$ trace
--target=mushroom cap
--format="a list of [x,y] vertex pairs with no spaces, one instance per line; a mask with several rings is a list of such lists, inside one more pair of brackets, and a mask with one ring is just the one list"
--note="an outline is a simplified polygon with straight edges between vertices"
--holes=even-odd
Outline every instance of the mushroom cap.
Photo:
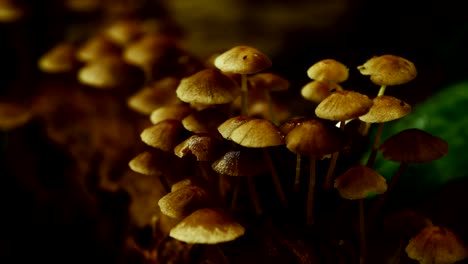
[[221,174],[229,176],[256,176],[264,174],[268,172],[268,167],[265,159],[261,152],[257,151],[253,151],[249,149],[241,149],[243,150],[230,151],[226,153],[219,159],[215,161],[212,165],[213,170]]
[[301,123],[307,120],[307,119],[303,117],[296,117],[291,119],[290,119],[285,122],[281,124],[279,128],[282,133],[283,133],[286,137],[288,133],[297,126],[303,124]]
[[135,40],[140,37],[143,33],[142,25],[142,21],[137,20],[133,19],[121,19],[116,21],[115,21],[108,25],[104,31],[104,35],[110,40],[118,45],[123,46]]
[[139,154],[135,157],[129,162],[129,167],[135,172],[145,175],[155,175],[160,176],[165,167],[168,161],[167,157],[163,151],[157,149],[148,150],[143,152]]
[[272,63],[270,59],[264,54],[258,50],[252,47],[248,46],[236,46],[223,53],[216,57],[215,62],[214,60],[215,67],[224,72],[230,73],[243,74],[253,74],[261,71],[267,68],[271,67]]
[[177,156],[182,158],[188,154],[192,154],[196,157],[197,161],[212,161],[219,158],[220,154],[221,146],[222,142],[216,138],[207,134],[197,134],[191,136],[178,145],[174,148],[174,152]]
[[190,177],[179,181],[173,184],[172,184],[171,188],[171,192],[173,192],[177,190],[185,187],[190,186],[196,185],[195,183],[195,179],[191,177]]
[[228,119],[218,126],[218,130],[221,135],[226,139],[230,139],[233,132],[236,129],[243,124],[253,119],[252,117],[241,116],[237,116]]
[[271,121],[264,119],[258,119],[256,118],[249,120],[235,129],[234,129],[229,138],[231,140],[240,145],[245,147],[256,148],[260,148],[284,145],[284,136],[277,126],[274,125]]
[[76,57],[79,61],[86,62],[114,55],[119,56],[121,51],[119,47],[105,36],[103,35],[96,35],[85,42],[77,49],[76,53]]
[[411,106],[403,101],[394,97],[386,95],[382,95],[374,98],[373,101],[373,105],[370,109],[368,113],[359,117],[360,120],[365,122],[372,123],[380,123],[392,121],[401,118],[405,116],[411,112]]
[[203,110],[194,112],[187,116],[181,121],[185,129],[194,133],[208,133],[218,135],[218,127],[226,120],[227,116],[226,114],[220,111],[215,108],[208,108]]
[[468,257],[468,249],[457,237],[453,232],[445,228],[437,226],[429,226],[425,228],[417,235],[410,240],[405,250],[409,258],[417,260],[422,264],[443,264],[454,263]]
[[289,86],[289,81],[286,79],[278,75],[273,73],[266,72],[264,73],[258,73],[253,75],[248,78],[248,80],[252,89],[256,89],[272,91],[283,91],[288,90]]
[[142,114],[147,115],[151,114],[153,110],[166,105],[181,103],[180,99],[176,96],[175,91],[180,81],[174,77],[166,77],[159,80],[154,81],[148,84],[139,90],[127,99],[127,104],[129,108]]
[[172,37],[160,34],[154,34],[147,34],[135,41],[126,46],[123,52],[123,59],[129,63],[140,67],[145,68],[154,64],[158,62],[168,54],[174,49],[177,50],[178,46],[176,42]]
[[343,91],[343,88],[338,84],[334,82],[327,82],[315,80],[313,80],[302,87],[301,92],[302,97],[309,101],[319,104],[321,102],[332,93],[332,90],[341,91]]
[[109,56],[96,60],[90,61],[78,71],[78,80],[83,84],[100,89],[110,89],[118,87],[124,87],[136,82],[137,79],[141,79],[143,75],[140,70],[124,62],[120,57],[114,56]]
[[77,64],[76,58],[75,57],[76,49],[74,45],[70,43],[65,42],[61,42],[56,45],[39,58],[38,65],[39,69],[44,72],[51,73],[59,73],[68,72],[72,71]]
[[32,111],[28,108],[21,106],[21,105],[9,102],[0,102],[0,130],[7,131],[23,125],[29,121],[33,116]]
[[241,225],[233,220],[225,214],[217,210],[208,208],[200,209],[194,212],[185,218],[170,230],[169,236],[184,242],[194,244],[215,244],[234,240],[245,233],[245,229]]
[[155,148],[160,149],[166,152],[173,152],[174,147],[178,145],[183,139],[185,131],[180,121],[174,120],[165,120],[143,130],[140,136],[142,141],[146,144]]
[[369,75],[372,82],[378,85],[392,86],[406,83],[412,80],[417,76],[417,72],[416,68],[412,62],[404,58],[398,56],[392,55],[384,55],[380,56],[375,56],[367,61],[362,65],[357,67],[361,74],[365,75]]
[[194,110],[187,104],[179,103],[181,104],[176,104],[164,106],[162,106],[158,108],[151,112],[150,116],[150,120],[152,124],[156,124],[164,120],[168,120],[169,119],[181,121],[182,120]]
[[422,130],[415,128],[403,130],[385,140],[379,149],[385,159],[398,162],[421,163],[430,162],[441,158],[448,153],[448,143],[444,140],[438,137],[432,135]]
[[365,166],[359,165],[348,169],[345,173],[341,175],[336,178],[334,186],[338,191],[341,197],[349,200],[362,199],[368,198],[376,195],[384,193],[387,189],[387,184],[385,178],[378,173],[374,170]]
[[163,196],[158,202],[161,212],[165,215],[174,218],[179,218],[187,215],[191,213],[197,209],[204,207],[208,204],[208,196],[207,192],[203,189],[197,186],[186,186],[169,193]]
[[240,93],[240,87],[235,81],[215,69],[204,69],[188,77],[182,79],[176,91],[177,96],[184,102],[206,105],[211,105],[226,104],[232,102]]
[[307,70],[307,74],[310,79],[315,80],[327,82],[332,82],[339,83],[344,81],[348,79],[349,74],[348,69],[344,64],[333,59],[324,59],[314,64]]
[[305,156],[320,156],[331,154],[343,148],[346,142],[344,132],[335,126],[319,120],[305,120],[301,122],[289,131],[285,138],[286,146],[291,152]]
[[342,91],[335,91],[321,102],[315,109],[315,113],[318,117],[329,120],[338,121],[343,121],[356,118],[367,113],[373,104],[373,101],[366,95],[354,91],[344,90]]

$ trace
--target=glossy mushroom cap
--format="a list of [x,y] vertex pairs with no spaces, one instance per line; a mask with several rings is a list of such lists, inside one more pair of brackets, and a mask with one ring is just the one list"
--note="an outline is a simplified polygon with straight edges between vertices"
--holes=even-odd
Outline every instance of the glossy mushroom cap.
[[158,201],[158,205],[160,209],[163,214],[173,218],[179,218],[187,215],[191,213],[197,209],[204,207],[209,203],[208,196],[205,190],[197,186],[187,186],[169,193],[164,196]]
[[422,130],[416,128],[412,128],[401,131],[387,139],[379,148],[384,158],[390,160],[398,162],[421,163],[430,162],[441,158],[448,153],[448,143],[442,139],[432,135]]
[[240,93],[240,88],[236,82],[219,71],[215,69],[205,69],[190,76],[182,79],[176,91],[177,96],[183,101],[191,104],[212,105],[227,104],[235,100]]
[[334,92],[326,98],[316,107],[315,112],[318,117],[329,120],[338,121],[343,121],[356,118],[367,113],[373,104],[373,101],[367,96],[363,94],[357,92],[346,90],[341,91],[336,91]]
[[342,149],[345,144],[345,137],[343,131],[337,127],[318,120],[304,120],[298,124],[288,132],[285,139],[286,143],[286,146],[291,152],[305,156],[313,156],[322,157],[320,156],[331,154]]
[[359,117],[360,120],[365,122],[372,123],[380,123],[392,121],[401,118],[405,116],[411,112],[411,106],[403,101],[392,96],[382,95],[383,96],[378,96],[373,99],[373,105],[370,109],[368,113]]
[[376,195],[384,193],[387,189],[387,184],[385,178],[378,173],[372,169],[365,166],[358,165],[360,166],[355,166],[349,169],[343,174],[336,178],[334,186],[338,191],[341,197],[351,200],[368,198]]
[[429,226],[425,228],[417,235],[410,240],[405,250],[409,258],[417,260],[422,264],[444,264],[455,263],[468,257],[468,249],[456,236],[453,232],[445,228],[437,226]]
[[339,83],[344,81],[348,79],[349,74],[348,69],[344,64],[333,59],[324,59],[314,64],[307,70],[307,74],[310,79],[315,80],[326,82],[332,82]]
[[64,42],[62,42],[53,47],[53,48],[40,57],[38,64],[39,69],[44,72],[51,73],[59,73],[68,72],[72,71],[77,64],[76,58],[75,57],[76,49],[73,44]]
[[369,75],[372,82],[378,85],[390,86],[403,84],[409,82],[417,76],[417,72],[416,68],[412,62],[404,58],[398,56],[392,55],[384,55],[380,56],[376,56],[370,59],[360,66],[357,67],[361,74],[365,75]]
[[272,63],[270,59],[264,54],[258,50],[252,47],[246,46],[236,46],[225,52],[216,57],[214,63],[217,68],[222,71],[227,73],[246,74],[253,74],[261,71],[267,68],[271,67]]
[[185,218],[170,231],[169,236],[184,242],[194,244],[215,244],[234,240],[245,233],[245,229],[240,224],[234,221],[224,213],[214,209],[204,208],[205,209],[200,209],[194,212]]
[[301,92],[302,97],[309,101],[319,104],[321,102],[332,93],[333,90],[339,91],[343,91],[342,87],[336,83],[332,82],[326,82],[314,80],[308,83],[302,87]]

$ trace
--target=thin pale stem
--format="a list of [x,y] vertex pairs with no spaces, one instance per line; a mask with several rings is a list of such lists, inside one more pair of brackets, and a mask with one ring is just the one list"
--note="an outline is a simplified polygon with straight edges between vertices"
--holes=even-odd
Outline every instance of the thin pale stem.
[[380,88],[378,93],[377,96],[381,96],[384,95],[386,88],[385,84],[384,86],[383,84]]
[[287,207],[288,205],[287,199],[280,181],[277,173],[270,155],[267,149],[263,147],[263,152],[267,162],[270,168],[272,179],[273,182],[277,193],[283,206]]
[[245,74],[241,74],[241,114],[244,116],[248,116],[248,90],[247,75]]
[[269,90],[265,89],[264,92],[265,92],[265,96],[267,100],[268,106],[270,117],[271,122],[278,126],[278,120],[276,118],[275,112],[274,112],[272,99]]
[[360,264],[364,264],[365,263],[366,253],[366,237],[365,224],[364,205],[364,199],[359,199],[359,217],[360,237]]
[[[323,187],[326,191],[330,190],[331,186],[332,186],[333,176],[336,165],[337,160],[339,155],[339,152],[338,151],[333,153],[331,159],[330,163],[325,180]],[[345,125],[345,121],[340,121],[340,129],[343,130],[344,130]]]
[[370,168],[372,167],[375,161],[377,154],[378,149],[380,145],[380,142],[384,125],[384,123],[379,123],[378,128],[378,130],[374,139],[373,148],[368,160],[366,166]]
[[301,170],[301,156],[302,155],[298,154],[296,156],[296,162],[295,175],[295,179],[293,188],[293,192],[296,193],[299,191],[300,182]]
[[312,225],[314,222],[314,199],[316,180],[316,160],[315,156],[310,156],[310,161],[309,186],[307,200],[307,211],[306,209],[307,215],[307,225]]

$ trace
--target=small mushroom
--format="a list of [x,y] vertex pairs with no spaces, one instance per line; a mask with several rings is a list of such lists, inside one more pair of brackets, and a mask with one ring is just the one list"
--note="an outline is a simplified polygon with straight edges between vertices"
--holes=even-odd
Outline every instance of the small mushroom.
[[325,82],[341,83],[348,79],[349,74],[348,69],[344,64],[333,59],[324,59],[314,64],[307,70],[307,74],[310,79]]
[[77,65],[77,61],[75,57],[76,49],[74,45],[70,43],[64,42],[57,44],[50,50],[40,57],[38,62],[38,66],[41,71],[49,73],[60,73],[69,72],[73,70]]
[[187,186],[171,192],[162,197],[158,202],[160,209],[163,214],[173,218],[180,218],[188,215],[198,209],[205,207],[209,204],[209,199],[208,195],[206,191],[200,187],[196,186]]
[[190,105],[180,103],[178,104],[174,104],[160,107],[151,112],[150,116],[150,120],[152,124],[156,124],[160,122],[168,119],[181,121],[182,120],[194,110],[189,106]]

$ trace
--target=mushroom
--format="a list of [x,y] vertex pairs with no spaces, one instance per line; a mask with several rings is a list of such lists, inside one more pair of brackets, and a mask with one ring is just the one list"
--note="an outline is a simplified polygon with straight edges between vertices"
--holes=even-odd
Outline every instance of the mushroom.
[[143,142],[150,146],[155,148],[160,149],[166,152],[173,152],[175,146],[182,142],[185,135],[186,131],[183,127],[180,121],[168,119],[160,122],[150,127],[144,129],[140,135]]
[[334,90],[338,91],[342,91],[343,89],[339,84],[332,82],[326,82],[315,80],[313,80],[302,87],[301,92],[302,97],[311,102],[318,104],[331,94]]
[[70,43],[66,42],[62,42],[57,44],[50,50],[40,57],[38,61],[38,66],[41,71],[49,73],[60,73],[69,72],[73,70],[77,66],[77,62],[75,57],[76,49],[74,45]]
[[207,133],[214,136],[219,136],[218,127],[227,119],[227,115],[215,108],[208,108],[203,110],[194,112],[182,119],[182,123],[185,129],[194,133]]
[[203,208],[210,204],[209,196],[205,190],[200,187],[192,185],[180,188],[165,195],[158,201],[158,205],[162,213],[167,216],[174,218],[180,218],[188,215],[198,209]]
[[140,174],[151,176],[155,176],[159,177],[161,183],[166,192],[169,191],[169,185],[165,177],[164,173],[168,168],[169,161],[168,157],[164,151],[157,149],[151,149],[140,153],[131,160],[128,164],[131,170]]
[[270,59],[264,54],[255,48],[248,46],[236,46],[232,48],[216,57],[214,63],[215,67],[223,72],[228,73],[241,74],[241,91],[242,93],[241,114],[248,116],[248,82],[247,75],[257,73],[267,68],[271,67],[272,64]]
[[405,250],[409,258],[417,260],[421,264],[452,264],[462,260],[468,258],[468,249],[458,237],[450,230],[443,227],[431,225],[425,228],[418,234],[410,240]]
[[341,83],[348,79],[349,74],[348,69],[345,65],[340,62],[333,59],[326,59],[319,61],[314,64],[307,70],[307,74],[310,79],[325,82]]
[[116,56],[120,55],[121,50],[118,46],[111,41],[105,36],[101,35],[96,35],[89,39],[78,48],[76,52],[76,57],[79,61],[83,62],[87,62],[100,59],[101,58],[111,56]]
[[241,225],[233,220],[224,213],[216,209],[204,208],[205,209],[200,209],[194,212],[185,218],[170,230],[169,236],[184,242],[194,244],[214,244],[231,241],[236,239],[244,234],[245,230]]
[[358,165],[351,168],[341,175],[336,178],[334,186],[338,191],[341,197],[350,200],[359,200],[359,215],[360,237],[360,263],[364,263],[366,255],[365,223],[364,214],[364,199],[383,193],[387,191],[387,184],[385,178],[372,169],[362,165]]
[[160,122],[168,119],[182,121],[186,116],[190,114],[193,110],[189,105],[182,103],[178,103],[180,104],[173,104],[160,107],[151,112],[150,116],[150,120],[152,124],[156,124]]

